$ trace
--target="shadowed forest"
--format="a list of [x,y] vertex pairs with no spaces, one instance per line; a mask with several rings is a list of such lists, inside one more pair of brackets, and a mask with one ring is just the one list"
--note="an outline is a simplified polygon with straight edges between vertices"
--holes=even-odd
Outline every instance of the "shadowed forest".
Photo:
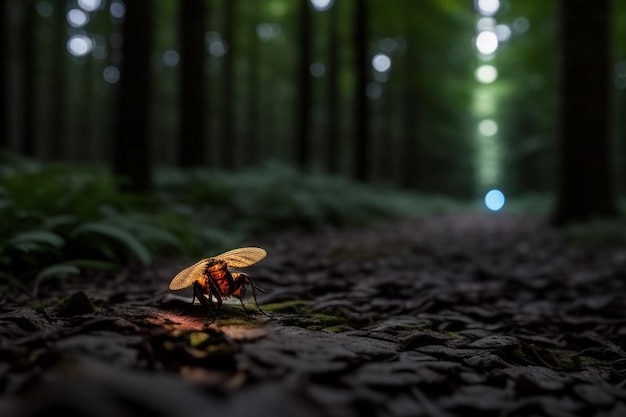
[[[619,1],[395,0],[0,0],[0,401],[0,416],[70,415],[75,416],[139,415],[190,416],[216,412],[226,416],[447,416],[476,414],[491,416],[617,416],[626,413],[626,223],[624,217],[626,173],[626,3]],[[238,247],[261,247],[231,254],[223,253]]]

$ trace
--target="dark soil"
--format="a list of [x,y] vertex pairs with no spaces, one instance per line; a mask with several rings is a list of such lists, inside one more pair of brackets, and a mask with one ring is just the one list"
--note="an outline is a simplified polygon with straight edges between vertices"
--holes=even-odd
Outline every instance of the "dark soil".
[[[0,299],[0,415],[19,416],[63,415],[68,416],[399,416],[626,416],[626,251],[570,242],[540,219],[508,216],[467,215],[434,218],[355,231],[281,234],[250,243],[267,248],[269,257],[246,271],[269,291],[258,299],[272,317],[244,313],[236,299],[226,302],[216,323],[207,323],[211,313],[201,306],[188,306],[192,293],[172,294],[166,289],[172,276],[185,265],[167,265],[110,279],[93,279],[41,286],[36,300],[21,290],[13,290]],[[253,300],[245,300],[250,311],[254,311]]]

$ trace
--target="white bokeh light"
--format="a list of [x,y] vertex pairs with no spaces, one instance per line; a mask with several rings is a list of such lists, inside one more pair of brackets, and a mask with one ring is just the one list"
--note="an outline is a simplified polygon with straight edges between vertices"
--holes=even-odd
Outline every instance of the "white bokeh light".
[[492,65],[481,65],[475,72],[475,76],[478,81],[482,83],[487,84],[494,82],[497,78],[498,74],[497,69]]
[[90,53],[93,47],[93,42],[88,36],[82,35],[74,35],[68,40],[67,45],[68,52],[74,56],[81,57],[79,56],[84,56]]
[[332,5],[334,1],[332,0],[310,0],[311,4],[315,10],[320,11],[324,11],[329,9]]
[[498,131],[498,124],[493,120],[490,119],[486,119],[480,122],[478,127],[481,134],[485,136],[494,136]]
[[77,9],[70,9],[67,14],[67,20],[70,25],[74,27],[81,27],[85,25],[89,22],[89,17],[83,10]]
[[499,0],[477,0],[476,4],[479,12],[484,15],[489,16],[495,14],[498,10],[500,6]]
[[385,54],[379,53],[373,57],[372,61],[372,65],[376,71],[381,72],[386,72],[390,70],[391,66],[391,60],[389,56]]
[[479,52],[485,55],[489,55],[493,53],[497,50],[498,46],[498,40],[497,36],[494,32],[490,31],[483,31],[478,34],[476,41],[476,46]]
[[88,12],[94,11],[100,8],[101,4],[101,0],[78,0],[78,3],[79,7]]
[[511,38],[512,32],[509,26],[504,24],[497,24],[495,28],[495,32],[499,42],[504,42]]

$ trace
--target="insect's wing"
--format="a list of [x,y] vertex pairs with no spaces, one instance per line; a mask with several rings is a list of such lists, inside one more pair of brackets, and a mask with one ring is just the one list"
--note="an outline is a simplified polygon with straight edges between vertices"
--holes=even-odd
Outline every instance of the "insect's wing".
[[245,247],[243,248],[237,248],[214,257],[212,258],[226,262],[229,267],[237,268],[241,268],[249,266],[258,262],[268,254],[264,249],[256,247]]
[[169,290],[179,290],[191,286],[197,279],[201,278],[205,268],[207,259],[203,259],[195,264],[183,270],[176,275],[172,280],[169,285]]

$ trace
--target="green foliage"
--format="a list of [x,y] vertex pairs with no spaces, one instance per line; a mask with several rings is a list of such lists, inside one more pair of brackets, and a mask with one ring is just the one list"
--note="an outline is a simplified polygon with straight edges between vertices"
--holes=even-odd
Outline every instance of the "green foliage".
[[287,229],[317,230],[324,228],[364,225],[384,218],[413,216],[426,212],[454,210],[457,206],[444,199],[424,198],[400,193],[391,189],[366,187],[343,179],[320,175],[305,175],[281,165],[268,165],[242,172],[190,171],[161,171],[157,177],[155,195],[141,198],[120,192],[116,182],[106,171],[95,168],[55,164],[37,164],[27,161],[13,160],[0,167],[0,229],[7,239],[0,243],[1,281],[35,281],[35,291],[44,280],[73,277],[90,272],[107,273],[121,268],[134,260],[145,266],[158,257],[176,256],[183,253],[204,256],[242,244],[253,235]]
[[34,280],[38,283],[51,278],[61,278],[75,276],[91,271],[110,271],[119,268],[135,258],[145,264],[150,263],[154,254],[167,250],[182,251],[184,245],[174,232],[158,221],[169,217],[154,212],[155,202],[119,192],[116,180],[105,171],[94,167],[78,167],[65,164],[41,164],[5,155],[0,168],[0,233],[8,238],[0,244],[0,266],[4,272],[0,280]]
[[241,236],[266,232],[279,229],[294,228],[309,230],[331,227],[340,227],[364,225],[383,218],[412,216],[426,212],[453,210],[456,206],[447,199],[421,198],[381,187],[377,188],[363,186],[341,178],[319,175],[304,175],[295,170],[281,165],[271,164],[245,171],[230,173],[210,171],[178,172],[164,172],[158,176],[157,183],[166,204],[183,214],[193,216],[196,227],[222,227],[226,232]]

